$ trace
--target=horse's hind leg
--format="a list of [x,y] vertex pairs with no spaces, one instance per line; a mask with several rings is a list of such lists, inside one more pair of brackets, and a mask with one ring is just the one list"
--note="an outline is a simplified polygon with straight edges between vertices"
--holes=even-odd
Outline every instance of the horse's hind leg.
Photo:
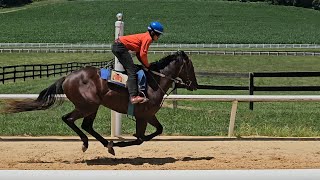
[[82,149],[84,153],[87,150],[88,146],[88,137],[76,126],[74,122],[78,119],[83,117],[83,115],[76,109],[71,112],[63,116],[62,119],[68,126],[78,134],[83,142],[83,146]]
[[81,126],[82,128],[83,129],[93,136],[94,137],[99,141],[106,147],[108,146],[108,141],[104,138],[98,133],[93,129],[93,123],[97,113],[97,111],[88,116],[84,118],[84,119]]

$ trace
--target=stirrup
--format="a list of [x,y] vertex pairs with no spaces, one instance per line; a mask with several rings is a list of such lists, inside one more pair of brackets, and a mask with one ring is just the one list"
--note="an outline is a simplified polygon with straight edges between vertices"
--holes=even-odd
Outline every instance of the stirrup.
[[143,97],[144,98],[143,101],[142,101],[138,103],[142,103],[141,104],[146,102],[150,100],[146,97],[145,92],[144,94],[141,90],[139,93],[143,95],[139,97]]

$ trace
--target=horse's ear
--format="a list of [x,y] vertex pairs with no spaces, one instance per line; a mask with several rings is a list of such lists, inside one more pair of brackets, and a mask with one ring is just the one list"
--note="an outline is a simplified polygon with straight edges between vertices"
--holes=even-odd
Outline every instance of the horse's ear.
[[185,55],[184,51],[180,50],[178,52],[177,50],[177,55],[181,56]]
[[183,51],[181,51],[183,50],[179,51],[179,56],[183,57],[181,58],[184,59],[184,61],[188,61],[189,59],[188,55]]

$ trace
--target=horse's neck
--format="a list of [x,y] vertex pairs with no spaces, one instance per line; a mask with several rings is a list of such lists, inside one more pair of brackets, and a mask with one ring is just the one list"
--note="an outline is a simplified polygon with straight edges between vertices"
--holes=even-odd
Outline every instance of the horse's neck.
[[[162,102],[162,98],[172,86],[173,80],[171,79],[175,79],[177,76],[179,72],[178,66],[174,64],[172,64],[172,61],[168,62],[163,61],[162,63],[168,64],[166,66],[160,69],[159,70],[160,73],[166,76],[164,77],[162,77],[154,78],[158,75],[151,75],[155,81],[152,81],[158,84],[154,84],[152,83],[148,85],[151,85],[153,87],[154,91],[151,91],[153,97],[155,97],[155,99],[159,100],[159,104],[160,103]],[[162,65],[160,64],[159,66],[161,67]]]
[[160,69],[160,73],[164,74],[166,77],[167,78],[160,78],[160,80],[159,84],[161,88],[162,88],[164,92],[163,93],[162,91],[163,95],[168,91],[170,87],[172,87],[173,80],[171,80],[176,78],[178,74],[177,69],[176,67],[170,66],[172,67],[167,67],[161,70]]

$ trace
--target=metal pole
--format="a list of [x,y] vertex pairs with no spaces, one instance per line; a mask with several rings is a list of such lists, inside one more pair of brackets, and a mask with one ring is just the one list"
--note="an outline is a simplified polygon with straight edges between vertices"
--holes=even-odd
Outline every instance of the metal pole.
[[[113,137],[117,136],[117,137],[121,136],[121,122],[122,114],[114,111],[111,111],[111,137]],[[124,23],[122,20],[123,16],[122,13],[119,13],[115,16],[117,17],[117,21],[115,23],[115,39],[117,39],[121,36],[123,36],[124,30],[123,32],[124,27]],[[117,71],[121,72],[125,71],[122,65],[118,60],[116,56],[115,58],[114,69]]]

